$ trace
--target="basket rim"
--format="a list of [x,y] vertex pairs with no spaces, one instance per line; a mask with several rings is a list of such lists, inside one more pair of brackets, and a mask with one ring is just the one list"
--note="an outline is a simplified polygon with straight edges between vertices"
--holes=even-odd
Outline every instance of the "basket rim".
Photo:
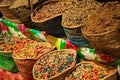
[[10,53],[11,55],[12,51],[0,51],[0,53],[10,54],[8,53]]
[[[55,49],[55,45],[52,44],[48,42],[47,43],[51,44],[51,49],[49,51],[45,52],[41,55],[39,55],[35,58],[22,58],[16,57],[13,55],[17,53],[13,52],[12,54],[12,57],[15,59],[20,60],[18,59],[23,60],[29,60],[36,59],[40,59],[38,58],[46,54],[47,53],[48,53]],[[44,42],[40,42],[38,43],[42,43]],[[44,43],[46,43],[45,41]]]
[[[42,4],[36,7],[35,9],[31,14],[31,19],[33,22],[40,23],[50,20],[59,16],[62,16],[63,12],[57,14],[49,18],[42,20],[35,20],[33,19],[34,15],[33,14],[37,11],[39,11],[36,9],[40,8],[38,9],[40,10],[42,6],[51,2],[58,2],[60,1],[52,0],[50,1],[46,1]],[[70,7],[71,7],[71,6],[70,5]],[[68,8],[67,7],[67,9],[68,9]]]
[[[46,55],[49,54],[56,52],[58,52],[62,51],[62,52],[66,51],[70,51],[71,53],[71,51],[75,53],[75,54],[74,58],[73,56],[74,60],[71,65],[71,66],[66,69],[60,73],[56,75],[49,78],[47,79],[50,80],[59,76],[67,71],[72,69],[72,67],[73,69],[76,63],[76,59],[77,53],[74,49],[62,49],[60,50],[55,50],[46,54]],[[41,59],[43,56],[42,57],[38,59],[34,65],[33,67],[32,74],[33,72],[34,73],[34,69],[34,68],[36,64],[38,60],[39,62],[39,59]],[[36,80],[44,80],[42,79],[36,78],[34,75],[34,74],[33,75],[33,78]]]
[[62,15],[62,13],[60,14],[55,15],[49,18],[42,20],[37,20],[33,19],[33,12],[31,15],[31,20],[34,22],[38,23],[42,23],[52,19]]
[[10,7],[12,5],[10,4],[4,5],[0,4],[0,7]]
[[[68,73],[65,75],[68,76],[71,72],[75,71],[74,70],[75,69],[79,66],[84,63],[87,64],[99,64],[101,63],[89,61],[84,61],[79,63],[78,63],[73,70]],[[113,75],[117,73],[117,69],[114,69],[113,73],[112,73],[109,75],[105,76],[102,80],[104,80]],[[113,67],[109,66],[112,68],[115,68]],[[102,65],[104,65],[104,64],[100,64]]]
[[83,30],[84,28],[83,26],[81,29],[82,33],[88,36],[95,36],[104,35],[115,31],[119,29],[120,29],[120,27],[118,27],[110,31],[99,33],[95,34],[91,33],[85,33],[87,32]]

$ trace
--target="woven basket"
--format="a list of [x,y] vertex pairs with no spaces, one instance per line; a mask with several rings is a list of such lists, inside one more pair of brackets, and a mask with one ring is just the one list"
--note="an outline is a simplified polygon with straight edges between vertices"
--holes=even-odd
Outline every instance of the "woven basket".
[[23,77],[28,80],[33,80],[32,72],[28,72],[30,71],[26,72],[18,72],[18,74],[19,74]]
[[[54,52],[72,52],[76,55],[72,57],[74,58],[74,60],[70,67],[67,68],[67,69],[60,73],[56,75],[46,79],[45,80],[64,80],[64,78],[66,74],[67,73],[73,69],[76,63],[76,57],[77,55],[75,50],[69,49],[65,49],[63,50],[59,50],[53,51],[49,53],[48,53],[45,55],[50,54]],[[34,75],[34,68],[37,62],[36,62],[33,68],[33,78],[36,80],[43,80],[43,79],[36,78]],[[44,57],[39,58],[42,59]]]
[[[36,58],[28,58],[28,59],[25,59],[25,58],[18,58],[14,56],[14,54],[17,54],[13,52],[12,56],[17,66],[18,69],[19,71],[23,77],[27,77],[29,79],[30,78],[31,79],[31,76],[32,76],[32,69],[33,69],[33,66],[35,63],[39,59],[39,57],[43,56],[44,54],[46,54],[47,52],[49,52],[55,49],[55,46],[52,46],[52,48],[48,51],[47,52],[44,52],[44,54],[41,55],[39,55]],[[30,73],[30,74],[26,74],[26,73]],[[31,74],[31,76],[29,76]],[[28,71],[30,71],[28,72]],[[42,42],[41,42],[42,43]]]
[[12,12],[14,11],[9,9],[10,5],[0,5],[0,11],[5,19],[10,21],[13,22],[17,23],[21,23],[21,22]]
[[33,6],[32,2],[34,1],[31,0],[31,8],[32,12],[31,17],[32,21],[37,23],[41,23],[49,20],[62,15],[62,13],[59,13],[50,17],[43,20],[34,20],[34,16],[36,12],[37,11],[43,6],[49,3],[55,2],[59,2],[59,0],[52,0],[46,1],[42,4],[38,6],[35,10],[33,10]]
[[113,56],[120,57],[120,52],[119,54],[120,50],[120,28],[117,28],[113,30],[102,33],[96,34],[89,34],[83,30],[85,29],[83,28],[82,27],[82,32],[85,37],[86,38],[90,41],[91,45],[97,49],[95,50],[101,50],[113,55]]
[[[10,10],[12,10],[12,13],[21,21],[21,23],[23,23],[25,26],[29,28],[37,29],[35,28],[37,26],[31,21],[31,9],[30,9],[30,0],[25,0],[24,2],[22,2],[22,0],[17,0],[9,7]],[[34,5],[33,5],[35,7],[37,5],[37,0],[35,0],[33,2]],[[23,3],[23,4],[22,3]]]
[[62,25],[65,33],[67,37],[70,41],[71,42],[76,45],[79,46],[89,46],[89,43],[87,39],[86,40],[82,33],[81,28],[82,26],[81,25],[71,26],[66,26],[64,23],[65,19],[65,15],[63,13],[62,20]]
[[[114,72],[108,75],[102,79],[100,80],[117,80],[117,71],[118,70],[114,69]],[[98,63],[86,61],[84,61],[82,62],[77,64],[76,67],[70,72],[66,75],[66,77],[70,76],[68,75],[72,73],[71,72],[75,70],[75,68],[77,68],[79,65],[84,64],[94,64],[92,65],[96,64],[100,64]],[[102,63],[101,65],[103,65]],[[65,80],[66,80],[66,79],[65,78]]]
[[[12,51],[0,51],[0,56],[2,56],[8,58],[12,58]],[[4,38],[1,38],[0,36],[0,46],[3,42]]]
[[[31,5],[32,12],[31,17],[32,21],[35,22],[39,30],[47,31],[45,32],[47,33],[54,36],[59,36],[57,37],[62,36],[64,36],[65,35],[62,25],[61,26],[62,16],[61,18],[62,13],[57,14],[52,16],[49,18],[47,18],[43,20],[34,20],[34,17],[36,13],[35,12],[39,10],[37,9],[39,9],[44,5],[50,2],[53,2],[58,0],[49,0],[51,1],[47,1],[40,5],[33,11],[33,10],[32,6],[33,7],[31,2]],[[32,0],[31,1],[32,3]]]

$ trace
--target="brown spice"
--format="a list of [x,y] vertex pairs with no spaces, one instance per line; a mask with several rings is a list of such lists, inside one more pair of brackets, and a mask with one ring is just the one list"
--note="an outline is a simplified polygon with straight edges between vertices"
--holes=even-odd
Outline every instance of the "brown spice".
[[15,0],[0,0],[0,5],[8,5],[12,4]]
[[70,8],[70,3],[72,2],[62,2],[56,1],[52,1],[50,2],[49,2],[43,5],[39,10],[34,13],[37,15],[34,16],[34,20],[44,20],[49,19],[54,17],[52,16],[55,16],[59,14],[62,14],[69,6]]
[[120,27],[120,3],[118,2],[108,2],[106,5],[95,12],[90,14],[87,19],[86,26],[84,29],[84,31],[90,34],[93,34],[102,33],[116,29],[116,28]]
[[80,1],[73,3],[73,7],[65,12],[63,15],[63,25],[70,27],[68,28],[75,26],[79,26],[84,25],[85,20],[88,14],[92,12],[98,8],[102,6],[102,4],[96,1],[92,0],[82,0],[84,1]]

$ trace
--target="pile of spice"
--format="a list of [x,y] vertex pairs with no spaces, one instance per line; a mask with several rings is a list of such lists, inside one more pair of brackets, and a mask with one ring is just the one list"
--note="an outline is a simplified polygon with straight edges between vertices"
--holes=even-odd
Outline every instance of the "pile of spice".
[[87,62],[84,63],[83,61],[82,63],[78,64],[74,71],[73,71],[67,76],[66,76],[65,80],[102,80],[107,76],[108,76],[116,71],[115,70],[115,69],[111,67],[106,66],[106,65],[94,63],[89,62],[85,63]]
[[102,3],[100,3],[94,0],[81,0],[83,1],[78,1],[72,4],[73,6],[73,7],[65,11],[64,15],[63,13],[63,19],[62,17],[63,21],[62,20],[63,24],[64,25],[68,27],[71,28],[74,26],[80,26],[84,25],[84,23],[88,14],[91,13],[96,10],[102,6]]
[[59,74],[72,66],[73,66],[75,60],[76,54],[75,50],[74,52],[68,49],[68,51],[66,50],[65,52],[64,50],[58,51],[54,51],[43,56],[36,62],[34,66],[33,71],[34,78],[39,79],[43,79],[52,77],[56,75],[60,75]]
[[29,43],[25,45],[22,49],[17,49],[14,54],[14,57],[19,58],[26,58],[24,59],[33,58],[37,58],[52,50],[54,49],[54,46],[51,44],[47,42],[31,42],[33,43]]
[[41,20],[42,21],[50,19],[62,14],[63,12],[71,6],[71,2],[55,1],[48,1],[50,2],[46,2],[46,4],[42,5],[40,9],[39,10],[35,12],[35,16],[32,18],[35,20]]
[[7,36],[3,38],[1,36],[0,41],[0,51],[9,52],[11,52],[12,51],[14,47],[13,46],[13,42],[11,42],[12,37],[9,37]]
[[25,38],[21,38],[10,36],[6,36],[6,37],[2,39],[0,43],[1,45],[0,46],[0,50],[3,51],[8,52],[12,52],[17,50],[21,50],[25,45],[26,44],[35,42],[35,41]]
[[89,34],[94,34],[103,33],[109,31],[111,31],[115,29],[120,27],[120,2],[114,1],[116,2],[109,2],[104,5],[105,6],[101,8],[95,12],[94,12],[90,14],[89,15],[87,19],[86,26],[84,29],[85,32]]
[[0,5],[10,5],[16,0],[0,0]]
[[70,28],[74,28],[72,27],[74,26],[78,27],[76,26],[82,26],[83,25],[82,20],[83,18],[81,17],[85,14],[84,13],[83,9],[78,8],[76,7],[72,7],[72,8],[66,11],[65,12],[63,15],[62,21],[63,19],[62,23],[63,21],[63,26],[65,27],[66,26]]

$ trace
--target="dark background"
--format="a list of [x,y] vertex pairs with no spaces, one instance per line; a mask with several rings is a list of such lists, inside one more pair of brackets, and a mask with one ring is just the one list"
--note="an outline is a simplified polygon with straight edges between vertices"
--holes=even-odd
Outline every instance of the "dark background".
[[0,19],[2,17],[2,13],[0,11]]

